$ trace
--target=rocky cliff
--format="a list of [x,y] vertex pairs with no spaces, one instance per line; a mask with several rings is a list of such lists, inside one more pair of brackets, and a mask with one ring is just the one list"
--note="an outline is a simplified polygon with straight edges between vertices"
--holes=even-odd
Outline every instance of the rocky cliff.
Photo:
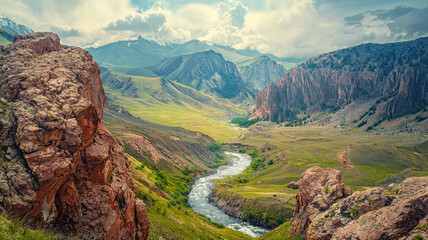
[[428,38],[421,38],[413,41],[387,44],[365,44],[320,55],[309,60],[295,68],[287,71],[281,79],[265,88],[257,94],[255,101],[255,110],[252,117],[266,119],[274,121],[287,121],[297,119],[301,114],[315,113],[328,110],[333,112],[349,105],[354,104],[343,117],[345,124],[355,124],[375,127],[387,119],[411,113],[420,113],[418,122],[425,121],[428,102]]
[[136,199],[131,189],[132,177],[128,172],[129,162],[121,149],[102,123],[103,110],[105,96],[99,75],[99,68],[88,52],[79,48],[71,48],[60,45],[60,40],[55,33],[33,33],[26,35],[16,35],[14,42],[1,50],[1,91],[0,132],[1,151],[0,156],[0,208],[15,217],[22,219],[37,227],[50,227],[65,234],[77,235],[98,239],[147,239],[149,224],[144,203]]
[[290,233],[294,235],[302,235],[307,239],[358,239],[362,240],[383,239],[423,239],[428,237],[427,227],[428,217],[428,177],[410,178],[399,184],[392,184],[387,187],[379,187],[351,194],[351,190],[342,184],[340,171],[327,168],[312,167],[303,173],[298,183],[299,191],[297,197],[296,208],[291,222]]
[[285,67],[279,64],[275,61],[271,59],[267,56],[263,55],[264,56],[257,57],[253,59],[242,62],[239,64],[237,66],[242,78],[247,85],[253,90],[257,92],[269,85],[269,84],[274,82],[282,77],[286,71]]
[[175,57],[165,59],[151,70],[156,74],[170,80],[175,81],[198,90],[213,93],[221,97],[230,99],[234,98],[243,100],[252,97],[242,79],[236,65],[231,62],[225,60],[222,55],[211,50],[205,52],[201,52]]

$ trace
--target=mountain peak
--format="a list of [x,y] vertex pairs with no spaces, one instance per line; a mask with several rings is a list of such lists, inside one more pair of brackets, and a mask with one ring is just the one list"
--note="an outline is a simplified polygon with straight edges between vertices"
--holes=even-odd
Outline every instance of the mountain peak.
[[19,24],[18,24],[10,19],[5,17],[1,17],[0,20],[0,27],[1,27],[7,30],[13,34],[24,34],[33,33],[33,30],[23,25]]

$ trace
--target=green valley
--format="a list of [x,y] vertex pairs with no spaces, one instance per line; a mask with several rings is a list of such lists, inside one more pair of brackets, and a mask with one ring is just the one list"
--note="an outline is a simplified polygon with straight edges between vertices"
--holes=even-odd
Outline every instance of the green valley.
[[231,128],[225,121],[231,117],[244,114],[246,111],[240,108],[229,101],[224,99],[220,99],[208,94],[197,91],[191,88],[178,83],[161,78],[148,78],[136,76],[132,76],[116,72],[105,72],[102,76],[105,90],[108,98],[111,102],[125,107],[130,113],[145,120],[171,126],[182,127],[187,129],[204,133],[220,141],[236,136],[239,132]]

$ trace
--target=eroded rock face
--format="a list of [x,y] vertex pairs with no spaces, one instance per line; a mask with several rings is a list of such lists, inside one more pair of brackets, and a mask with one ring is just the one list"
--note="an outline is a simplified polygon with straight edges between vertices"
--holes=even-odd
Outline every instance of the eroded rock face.
[[339,199],[349,195],[353,192],[349,188],[345,187],[341,180],[341,172],[335,169],[327,168],[312,167],[304,172],[297,184],[299,187],[299,191],[296,197],[296,207],[293,215],[290,233],[297,235],[303,234],[313,220],[313,217],[320,212],[324,211]]
[[0,159],[0,207],[15,217],[22,218],[37,226],[51,226],[66,234],[82,234],[90,238],[103,239],[147,239],[149,224],[144,203],[136,199],[131,189],[131,176],[128,172],[129,163],[122,150],[102,123],[103,107],[106,99],[99,75],[99,68],[88,52],[79,48],[69,48],[61,45],[58,36],[52,33],[34,33],[15,36],[15,41],[2,50],[1,89],[0,135],[1,148]]
[[[410,178],[399,184],[393,184],[387,187],[376,188],[358,192],[346,197],[350,192],[336,192],[335,197],[329,197],[335,190],[329,188],[330,193],[323,193],[321,189],[329,186],[343,186],[338,179],[340,172],[336,170],[316,168],[316,172],[309,168],[303,175],[299,183],[299,190],[297,206],[292,222],[290,233],[297,235],[304,235],[306,239],[357,239],[361,240],[384,239],[413,239],[416,234],[427,236],[427,229],[420,227],[427,223],[428,205],[428,177]],[[342,194],[342,197],[337,197]]]
[[387,118],[423,110],[428,105],[428,38],[421,38],[413,41],[387,44],[365,44],[320,55],[308,60],[303,64],[286,72],[282,78],[260,91],[255,97],[255,110],[251,118],[268,119],[272,121],[287,121],[297,119],[297,115],[306,112],[333,111],[360,100],[365,102],[369,99],[373,100],[371,111],[359,112],[363,105],[357,107],[350,114],[358,115],[351,118],[357,120],[366,117],[368,122],[373,126]]

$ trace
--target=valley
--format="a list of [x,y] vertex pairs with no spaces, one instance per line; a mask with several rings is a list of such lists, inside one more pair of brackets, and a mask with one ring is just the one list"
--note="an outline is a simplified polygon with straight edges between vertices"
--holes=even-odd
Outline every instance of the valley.
[[[269,49],[266,44],[256,48],[237,44],[229,46],[202,40],[184,38],[178,43],[155,41],[147,35],[132,34],[126,40],[113,40],[101,46],[98,38],[83,48],[63,45],[58,33],[36,32],[7,18],[0,19],[0,239],[145,239],[156,240],[221,239],[268,239],[283,240],[306,239],[428,239],[428,36],[387,43],[365,43],[308,57],[279,57],[260,49]],[[104,27],[102,31],[131,32],[122,20]],[[58,31],[77,38],[81,33],[55,26]],[[227,20],[233,14],[229,12],[223,16]]]

